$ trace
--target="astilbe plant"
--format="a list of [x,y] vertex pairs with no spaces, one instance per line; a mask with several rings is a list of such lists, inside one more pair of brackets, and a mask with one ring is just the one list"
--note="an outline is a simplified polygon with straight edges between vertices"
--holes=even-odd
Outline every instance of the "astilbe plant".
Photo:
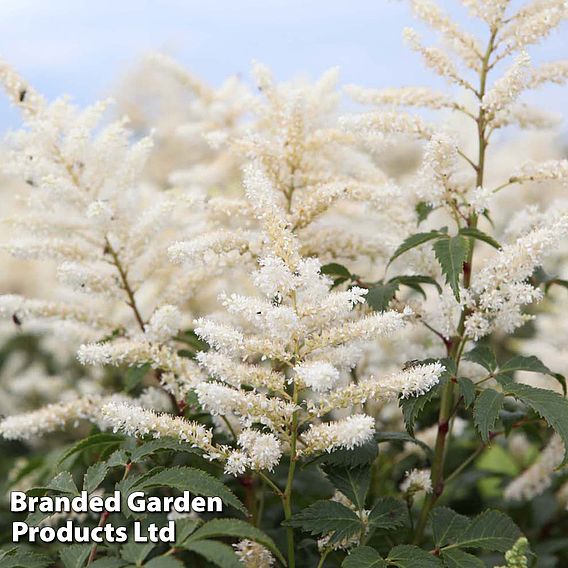
[[[22,179],[21,202],[9,222],[14,237],[4,247],[19,258],[55,260],[56,273],[34,300],[14,293],[0,297],[0,312],[35,349],[53,348],[57,358],[20,387],[25,398],[32,382],[47,404],[29,412],[30,402],[18,403],[9,381],[6,388],[14,402],[0,426],[12,462],[6,487],[75,494],[80,474],[87,491],[187,490],[200,495],[221,495],[232,516],[174,515],[178,533],[175,545],[76,545],[55,550],[64,566],[193,565],[400,567],[559,566],[566,562],[568,407],[565,378],[545,363],[554,359],[564,299],[568,201],[560,200],[541,210],[514,197],[524,185],[557,197],[556,188],[568,185],[568,162],[564,159],[527,162],[506,173],[492,166],[492,147],[504,127],[550,129],[556,118],[518,102],[524,90],[568,80],[568,65],[563,61],[533,67],[526,50],[550,34],[568,14],[560,0],[537,0],[516,11],[506,0],[462,0],[487,31],[481,39],[461,29],[432,1],[411,0],[412,11],[442,37],[444,48],[425,46],[416,31],[405,30],[405,38],[427,66],[455,87],[449,94],[421,87],[376,90],[350,86],[347,95],[372,110],[340,116],[335,70],[313,84],[276,84],[265,66],[255,65],[256,97],[235,77],[218,90],[208,86],[165,57],[155,57],[142,72],[160,77],[147,96],[159,101],[154,155],[151,135],[132,140],[126,118],[103,125],[104,102],[80,112],[65,98],[49,104],[7,65],[0,63],[0,78],[12,102],[22,111],[25,129],[9,136],[8,170]],[[383,156],[418,143],[423,149],[418,167],[389,176]],[[52,551],[7,547],[1,559],[11,565],[49,565]],[[142,133],[153,121],[139,100],[122,95],[122,103],[134,117],[133,127]],[[82,523],[129,523],[131,518],[105,513]],[[27,522],[57,525],[61,516],[35,513]],[[56,384],[60,399],[55,401],[40,384]],[[435,109],[446,113],[441,125],[430,122]],[[545,362],[526,350],[532,347],[546,354]],[[179,140],[191,156],[175,153]],[[75,352],[81,368],[65,362]],[[431,111],[411,115],[404,107]]]

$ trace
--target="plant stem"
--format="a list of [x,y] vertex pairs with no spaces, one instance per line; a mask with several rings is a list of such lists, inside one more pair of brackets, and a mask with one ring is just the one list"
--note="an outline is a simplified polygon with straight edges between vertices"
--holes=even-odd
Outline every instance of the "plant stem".
[[325,560],[329,553],[329,550],[325,550],[321,555],[320,559],[318,563],[317,568],[322,568],[324,565]]
[[113,263],[119,273],[123,288],[128,298],[128,304],[132,309],[137,322],[143,333],[145,329],[145,325],[137,306],[133,290],[128,280],[127,273],[122,264],[117,253],[111,244],[107,236],[105,239],[106,249],[113,259]]
[[[458,409],[454,405],[454,386],[453,377],[449,377],[443,389],[440,405],[438,421],[438,429],[431,472],[433,491],[427,498],[424,503],[414,536],[414,543],[418,543],[422,540],[430,511],[443,493],[445,484],[444,477],[444,469],[447,450],[447,441],[451,435],[452,421],[452,414]],[[490,59],[494,49],[497,31],[496,27],[491,30],[489,41],[481,63],[479,90],[477,94],[479,101],[479,111],[476,119],[478,135],[478,153],[477,162],[474,166],[476,173],[476,187],[482,187],[484,180],[486,151],[488,143],[486,129],[487,125],[486,112],[483,106],[483,99],[486,92],[488,74],[490,67]],[[468,312],[463,308],[458,326],[456,335],[448,346],[448,357],[454,361],[457,372],[463,351],[467,342],[465,334],[465,319]],[[469,288],[471,283],[473,254],[474,250],[474,239],[470,239],[470,244],[467,257],[463,267],[463,288]],[[471,228],[477,228],[478,216],[474,211],[467,220],[467,226]]]

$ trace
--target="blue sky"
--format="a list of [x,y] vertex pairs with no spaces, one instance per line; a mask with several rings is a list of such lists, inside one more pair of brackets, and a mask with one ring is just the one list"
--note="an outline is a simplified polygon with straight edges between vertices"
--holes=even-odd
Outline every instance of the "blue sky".
[[[79,104],[87,104],[109,93],[120,74],[134,64],[139,57],[150,51],[164,51],[176,57],[194,72],[217,85],[228,75],[236,73],[247,75],[252,59],[271,65],[278,79],[288,79],[300,73],[315,77],[330,66],[340,66],[342,83],[357,83],[368,86],[440,85],[440,80],[421,67],[419,57],[402,46],[401,33],[405,26],[415,24],[405,3],[397,0],[89,0],[0,0],[0,55],[19,69],[35,87],[51,98],[68,92]],[[530,51],[535,61],[568,58],[568,29],[566,25],[544,45]],[[551,87],[532,98],[557,111],[565,111],[566,89]],[[0,131],[18,124],[17,113],[0,97]],[[459,19],[476,29],[455,0],[441,0],[440,4]]]

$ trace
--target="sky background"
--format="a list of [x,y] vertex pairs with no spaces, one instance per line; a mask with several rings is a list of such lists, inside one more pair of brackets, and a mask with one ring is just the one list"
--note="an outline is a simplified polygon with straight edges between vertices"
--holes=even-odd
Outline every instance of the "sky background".
[[[140,57],[151,51],[162,51],[174,56],[195,73],[213,84],[220,84],[226,76],[236,73],[248,76],[251,60],[257,60],[269,65],[278,79],[289,79],[301,73],[314,78],[329,67],[340,66],[341,82],[380,87],[411,85],[443,86],[442,82],[422,67],[419,56],[404,47],[401,37],[403,27],[412,25],[423,31],[423,27],[414,21],[406,4],[397,0],[87,0],[0,0],[0,56],[10,62],[39,90],[50,98],[69,93],[82,106],[111,93],[121,74],[133,67]],[[565,23],[543,46],[529,50],[535,62],[568,57],[568,27]],[[567,89],[549,87],[529,99],[566,114]],[[456,0],[441,0],[438,4],[474,31],[481,29],[463,11]],[[0,131],[19,125],[18,115],[0,95]]]

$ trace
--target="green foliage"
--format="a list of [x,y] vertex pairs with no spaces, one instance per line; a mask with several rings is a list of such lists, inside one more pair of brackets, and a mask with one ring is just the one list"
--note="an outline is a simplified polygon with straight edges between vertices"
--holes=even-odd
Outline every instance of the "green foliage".
[[390,550],[387,560],[388,563],[399,568],[438,568],[442,565],[440,559],[425,550],[413,545],[399,545]]
[[228,487],[216,478],[209,474],[199,469],[188,467],[174,467],[159,471],[148,477],[141,478],[132,489],[141,490],[145,490],[157,487],[170,487],[182,491],[190,491],[192,494],[209,497],[218,496],[226,503],[243,512],[246,512],[245,507]]
[[365,466],[357,467],[331,467],[325,470],[328,478],[332,484],[355,504],[358,509],[364,509],[365,500],[370,484],[370,468]]
[[456,300],[460,301],[459,280],[464,264],[467,259],[469,248],[469,241],[461,235],[451,237],[441,238],[434,243],[434,251],[447,283],[451,288],[454,293]]
[[392,497],[380,497],[375,504],[369,515],[369,526],[376,529],[389,530],[394,529],[403,525],[406,513],[406,509],[403,502]]
[[182,546],[185,548],[197,542],[219,537],[230,537],[253,540],[264,546],[285,564],[284,559],[273,540],[262,531],[249,523],[238,519],[230,519],[214,519],[204,524],[183,541]]
[[213,564],[222,568],[242,568],[242,564],[236,555],[232,547],[219,541],[207,540],[200,540],[184,543],[183,548],[189,551],[194,552],[206,559]]
[[447,508],[443,507],[441,511],[434,511],[432,515],[432,523],[434,539],[437,547],[444,552],[458,548],[468,549],[472,548],[503,552],[507,551],[521,535],[520,530],[509,517],[499,511],[493,510],[487,510],[471,520]]
[[494,238],[482,231],[477,228],[469,227],[459,229],[460,235],[476,239],[486,243],[498,250],[502,248],[501,246]]
[[387,568],[387,563],[376,550],[368,546],[360,546],[351,551],[341,564],[342,568]]
[[446,231],[440,230],[434,230],[432,231],[423,233],[419,233],[412,235],[403,241],[403,242],[395,251],[389,260],[389,264],[393,262],[397,258],[406,252],[431,240],[438,239],[446,234]]
[[387,310],[390,302],[394,297],[399,287],[399,282],[389,282],[385,284],[380,283],[370,288],[368,293],[365,298],[366,302],[376,311],[381,312]]
[[85,544],[68,545],[60,550],[60,558],[65,567],[66,568],[82,568],[89,555],[91,550],[91,545]]
[[335,501],[326,500],[318,501],[302,510],[283,523],[286,526],[297,528],[313,535],[324,535],[329,533],[333,533],[330,539],[330,544],[336,544],[361,532],[363,528],[360,519],[356,513],[342,504]]
[[504,398],[504,394],[491,388],[486,388],[476,400],[474,406],[474,422],[477,429],[480,434],[483,441],[487,443],[489,440],[489,433],[493,430],[503,406]]
[[564,464],[568,463],[568,400],[557,393],[553,391],[534,387],[520,383],[511,383],[506,386],[507,394],[513,396],[534,410],[540,416],[559,434],[563,441],[566,449],[563,462]]
[[53,561],[48,556],[29,551],[17,546],[12,547],[4,550],[0,550],[0,565],[3,568],[45,568],[52,565]]

